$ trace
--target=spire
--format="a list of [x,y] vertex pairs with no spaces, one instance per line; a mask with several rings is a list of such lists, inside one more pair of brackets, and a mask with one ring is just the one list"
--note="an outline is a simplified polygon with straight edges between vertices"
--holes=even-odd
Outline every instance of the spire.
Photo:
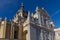
[[24,6],[22,2],[21,4],[21,10],[25,9],[24,8]]
[[20,8],[18,11],[18,13],[23,10],[24,10],[24,6],[22,2]]

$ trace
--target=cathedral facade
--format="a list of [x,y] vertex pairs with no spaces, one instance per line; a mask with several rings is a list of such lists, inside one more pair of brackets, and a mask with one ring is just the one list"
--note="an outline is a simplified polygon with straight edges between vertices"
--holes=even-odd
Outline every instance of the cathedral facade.
[[54,24],[50,19],[50,17],[47,12],[44,8],[41,9],[38,7],[37,6],[35,11],[37,11],[33,14],[34,13],[31,14],[28,10],[27,12],[24,8],[24,5],[22,4],[20,9],[18,11],[14,17],[14,19],[10,21],[6,20],[8,19],[6,17],[5,20],[0,19],[0,38],[9,39],[14,40],[12,39],[25,40],[54,40],[54,35],[55,37],[54,32],[55,34],[54,29]]

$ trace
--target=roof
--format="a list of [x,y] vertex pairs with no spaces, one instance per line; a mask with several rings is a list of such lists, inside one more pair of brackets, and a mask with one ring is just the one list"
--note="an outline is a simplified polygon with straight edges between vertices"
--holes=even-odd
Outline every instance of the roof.
[[54,31],[59,31],[60,29],[60,28],[56,28],[58,29],[54,29]]

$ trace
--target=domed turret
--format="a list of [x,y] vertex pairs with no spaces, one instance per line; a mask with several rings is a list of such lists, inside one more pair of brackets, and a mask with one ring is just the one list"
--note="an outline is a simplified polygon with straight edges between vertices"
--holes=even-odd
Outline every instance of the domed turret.
[[22,2],[20,8],[17,12],[17,15],[15,15],[14,20],[15,22],[19,21],[23,19],[26,20],[28,15],[28,10],[27,12],[24,8],[24,6]]

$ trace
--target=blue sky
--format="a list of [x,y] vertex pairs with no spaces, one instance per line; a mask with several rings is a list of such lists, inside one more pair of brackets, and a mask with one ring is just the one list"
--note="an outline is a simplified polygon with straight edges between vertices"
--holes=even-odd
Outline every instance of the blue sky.
[[20,4],[23,2],[26,10],[29,10],[32,14],[32,12],[36,12],[35,11],[36,6],[39,6],[41,10],[42,6],[43,7],[46,9],[50,16],[53,21],[54,21],[55,25],[56,28],[60,27],[60,0],[0,0],[0,16],[3,20],[5,16],[6,17],[7,17],[8,20],[13,18],[13,17],[16,13],[19,8],[20,8]]

